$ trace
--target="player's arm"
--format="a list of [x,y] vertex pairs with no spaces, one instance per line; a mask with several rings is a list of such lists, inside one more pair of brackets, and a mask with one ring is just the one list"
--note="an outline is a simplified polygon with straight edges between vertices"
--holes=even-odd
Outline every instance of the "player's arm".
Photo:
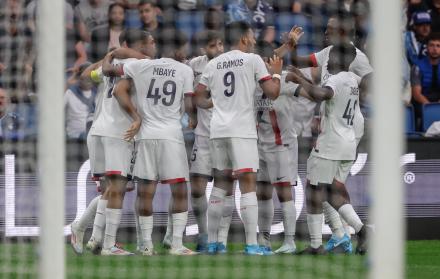
[[283,62],[278,56],[274,55],[269,61],[269,67],[271,73],[272,71],[273,75],[274,76],[270,79],[264,80],[260,82],[260,85],[263,91],[263,92],[269,99],[274,100],[278,98],[280,91],[280,75],[282,70]]
[[127,113],[133,120],[132,124],[130,126],[126,132],[124,136],[124,140],[130,140],[136,135],[139,130],[141,126],[141,117],[138,113],[134,105],[131,100],[130,91],[133,85],[130,79],[122,79],[117,82],[113,94],[117,100],[119,104]]
[[372,73],[366,74],[368,75],[363,76],[359,85],[360,94],[359,97],[361,103],[365,102],[366,99],[370,89],[370,85],[372,84]]
[[102,64],[102,70],[104,75],[109,76],[121,76],[124,74],[122,65],[112,65],[111,63],[114,58],[120,59],[134,58],[139,59],[148,59],[149,57],[144,55],[141,53],[132,49],[126,48],[120,48],[108,53],[104,58]]
[[322,87],[316,86],[311,83],[310,82],[294,72],[288,72],[290,73],[286,76],[286,80],[289,81],[296,83],[300,85],[299,90],[298,88],[300,94],[302,88],[312,99],[312,100],[317,102],[331,99],[332,98],[334,94],[333,90],[329,87]]
[[94,72],[99,69],[102,65],[102,60],[88,66],[81,74],[80,77],[82,79],[90,79],[95,82],[97,82],[98,78],[97,76],[96,78]]
[[195,97],[196,105],[201,108],[206,109],[212,108],[213,107],[213,103],[209,96],[209,92],[207,89],[206,85],[201,84],[199,83],[196,88],[195,93]]
[[195,97],[194,93],[186,93],[184,97],[185,112],[188,114],[189,118],[189,126],[192,130],[193,129],[196,127],[197,123],[197,113],[196,106]]

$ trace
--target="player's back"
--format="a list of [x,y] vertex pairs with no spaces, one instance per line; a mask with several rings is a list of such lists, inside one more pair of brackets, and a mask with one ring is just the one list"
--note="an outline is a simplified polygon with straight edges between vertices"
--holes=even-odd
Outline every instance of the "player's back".
[[214,105],[211,123],[211,138],[238,137],[243,138],[257,138],[255,118],[254,117],[254,96],[256,87],[259,81],[271,78],[267,71],[264,63],[258,55],[250,53],[245,53],[238,50],[232,50],[217,57],[209,62],[202,76],[200,83],[207,86],[207,90],[211,90],[211,95]]
[[[120,79],[119,77],[109,77],[105,76],[103,79],[103,91],[101,95],[102,100],[99,108],[100,112],[98,117],[95,122],[94,127],[94,131],[95,135],[119,138],[123,138],[125,132],[131,124],[131,120],[128,114],[123,109],[113,95],[115,86]],[[138,60],[133,58],[118,60],[120,59],[116,59],[111,63],[114,65],[122,65]]]
[[321,131],[315,148],[313,152],[316,156],[333,160],[355,160],[356,148],[355,131],[353,126],[355,115],[355,111],[359,101],[359,95],[358,78],[353,72],[342,72],[331,76],[322,86],[332,88],[334,95],[330,100],[326,100],[321,108]]
[[182,116],[182,109],[184,94],[193,92],[193,73],[190,67],[171,58],[163,58],[159,59],[151,60],[144,59],[124,65],[124,73],[128,76],[132,78],[136,89],[136,98],[137,106],[142,117],[142,125],[138,135],[138,139],[168,139],[183,142],[182,128],[180,120]]

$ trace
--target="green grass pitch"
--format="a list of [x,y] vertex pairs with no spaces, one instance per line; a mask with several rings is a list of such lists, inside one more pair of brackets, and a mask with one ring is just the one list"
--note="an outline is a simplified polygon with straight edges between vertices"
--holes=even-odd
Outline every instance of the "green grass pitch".
[[[190,278],[250,278],[254,279],[303,278],[367,278],[369,265],[367,257],[354,255],[302,256],[244,256],[240,252],[244,247],[240,244],[228,244],[229,255],[213,256],[202,255],[187,257],[179,257],[167,255],[165,250],[157,243],[156,248],[158,255],[151,257],[134,256],[128,257],[105,257],[95,256],[87,252],[81,256],[77,256],[68,245],[66,245],[67,261],[66,266],[67,278],[113,278],[117,279],[134,278],[177,278],[181,279]],[[37,278],[37,262],[38,252],[35,244],[12,243],[0,245],[0,278]],[[440,241],[408,241],[406,252],[406,278],[440,278]],[[129,244],[124,247],[132,252],[135,248],[133,244]],[[300,249],[306,244],[301,241],[298,245]],[[277,243],[272,246],[277,247]]]

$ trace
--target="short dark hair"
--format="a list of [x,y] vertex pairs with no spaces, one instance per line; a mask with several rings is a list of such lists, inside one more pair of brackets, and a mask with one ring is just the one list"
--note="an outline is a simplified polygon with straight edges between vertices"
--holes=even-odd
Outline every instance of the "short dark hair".
[[340,43],[342,44],[335,45],[331,48],[330,53],[329,55],[338,57],[341,62],[340,64],[345,66],[344,67],[344,68],[348,68],[349,66],[354,60],[356,56],[356,48],[353,44],[349,43]]
[[138,4],[138,7],[148,4],[149,4],[153,7],[157,7],[158,5],[157,6],[157,1],[153,0],[140,0]]
[[345,11],[340,11],[337,13],[330,17],[333,18],[337,20],[338,24],[338,28],[339,30],[343,30],[347,35],[351,37],[354,36],[355,30],[355,20],[352,14]]
[[440,32],[433,32],[428,36],[427,41],[427,42],[434,41],[440,41]]
[[260,41],[258,42],[257,43],[257,52],[261,57],[265,57],[269,58],[273,56],[274,52],[274,47],[268,42],[264,41]]
[[230,46],[232,46],[238,44],[242,37],[246,35],[252,27],[247,22],[241,21],[236,21],[238,22],[233,22],[227,25],[225,29],[225,37],[226,43]]
[[146,40],[151,34],[148,32],[143,30],[137,29],[127,29],[122,32],[119,38],[119,41],[121,45],[122,45],[125,41],[128,47],[132,47],[133,45],[134,44],[140,41]]

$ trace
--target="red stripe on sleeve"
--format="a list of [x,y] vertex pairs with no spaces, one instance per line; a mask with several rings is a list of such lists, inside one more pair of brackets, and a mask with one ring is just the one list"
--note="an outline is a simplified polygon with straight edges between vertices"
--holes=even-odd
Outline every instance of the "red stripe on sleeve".
[[265,77],[264,77],[259,80],[260,83],[271,79],[273,78],[269,75]]
[[312,61],[312,66],[314,67],[318,67],[318,65],[316,57],[314,53],[309,56],[311,63]]
[[188,92],[183,94],[186,96],[195,96],[195,93],[193,92]]
[[282,145],[281,133],[278,125],[276,112],[273,110],[272,110],[269,112],[272,128],[275,135],[275,143],[278,145]]

